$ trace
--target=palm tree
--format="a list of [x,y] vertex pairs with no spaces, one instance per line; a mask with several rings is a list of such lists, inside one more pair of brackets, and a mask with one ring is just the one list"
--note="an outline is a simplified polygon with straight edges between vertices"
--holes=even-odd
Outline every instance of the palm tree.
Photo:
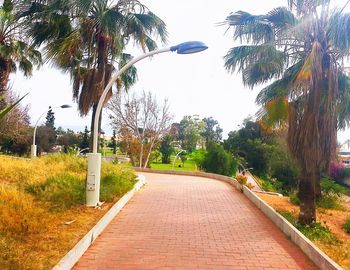
[[[91,125],[93,131],[93,121],[98,101],[114,70],[118,69],[131,59],[131,55],[124,53],[125,48],[130,41],[135,41],[144,51],[156,49],[157,45],[152,37],[158,37],[165,43],[167,34],[164,22],[138,1],[132,0],[121,0],[117,1],[101,0],[51,0],[47,1],[35,1],[27,8],[28,12],[22,13],[26,16],[30,15],[31,19],[35,21],[29,35],[34,37],[33,43],[37,45],[46,44],[45,51],[45,56],[61,69],[70,72],[73,85],[73,98],[78,104],[79,111],[82,116],[87,115],[91,109],[93,110]],[[117,82],[116,88],[120,91],[123,87],[126,91],[137,79],[135,68],[130,68]]]
[[287,123],[287,140],[290,152],[297,161],[301,172],[298,195],[300,200],[300,206],[299,223],[304,224],[312,224],[316,219],[315,197],[320,191],[319,185],[321,174],[328,171],[330,160],[335,157],[337,129],[342,128],[349,124],[350,109],[350,80],[346,75],[342,65],[344,58],[350,55],[350,15],[338,9],[332,10],[330,6],[330,0],[288,0],[288,7],[282,7],[276,8],[264,15],[253,15],[247,12],[241,11],[230,14],[223,23],[233,29],[233,38],[245,44],[230,49],[224,58],[226,70],[233,71],[237,69],[242,75],[244,84],[252,88],[258,85],[273,81],[261,90],[257,97],[257,103],[262,106],[259,116],[266,122],[277,125]]
[[[22,21],[18,19],[17,13],[12,0],[5,0],[0,9],[0,96],[4,96],[5,92],[8,87],[9,77],[11,72],[15,72],[18,68],[23,72],[25,76],[30,76],[33,68],[33,64],[39,65],[41,62],[41,54],[31,46],[26,43],[24,38],[21,34],[24,28]],[[6,105],[4,100],[1,100],[0,108]]]

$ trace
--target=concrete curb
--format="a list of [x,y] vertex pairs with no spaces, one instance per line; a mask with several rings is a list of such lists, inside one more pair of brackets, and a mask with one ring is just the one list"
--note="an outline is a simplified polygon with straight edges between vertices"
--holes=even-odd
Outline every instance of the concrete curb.
[[305,253],[308,258],[312,261],[322,270],[342,270],[342,268],[322,251],[282,216],[278,213],[270,206],[264,201],[258,197],[255,193],[245,186],[243,186],[234,179],[230,177],[209,173],[200,172],[182,171],[168,171],[158,170],[139,168],[133,168],[139,172],[144,172],[179,175],[194,176],[210,178],[226,182],[232,185],[239,190],[265,214],[281,231]]
[[62,270],[71,269],[80,258],[94,241],[101,233],[126,204],[133,196],[145,183],[145,177],[141,175],[138,176],[138,181],[135,185],[133,189],[128,192],[113,205],[112,207],[86,235],[65,255],[53,268],[53,270]]

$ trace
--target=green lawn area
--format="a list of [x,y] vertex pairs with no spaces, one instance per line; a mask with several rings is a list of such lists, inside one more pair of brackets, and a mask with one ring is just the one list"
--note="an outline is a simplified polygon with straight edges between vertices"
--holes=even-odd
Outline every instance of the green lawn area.
[[[197,167],[194,161],[190,160],[186,160],[184,164],[184,167],[180,159],[178,159],[175,164],[174,169],[175,170],[182,170],[193,171],[197,171]],[[159,162],[156,162],[152,163],[150,167],[153,169],[168,170],[172,170],[173,164],[173,157],[172,160],[170,164],[163,164]],[[181,165],[181,167],[178,166]]]

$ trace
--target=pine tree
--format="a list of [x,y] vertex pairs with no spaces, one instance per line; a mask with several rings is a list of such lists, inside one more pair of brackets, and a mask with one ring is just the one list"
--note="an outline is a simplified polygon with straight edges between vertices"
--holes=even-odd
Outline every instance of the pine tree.
[[54,111],[53,113],[52,109],[50,105],[49,110],[47,113],[45,126],[47,127],[51,127],[51,128],[55,129],[55,123],[54,125],[55,120]]
[[81,142],[79,146],[82,150],[83,149],[89,148],[89,140],[90,142],[89,136],[90,138],[89,133],[89,131],[86,125],[85,127],[83,135],[82,133],[82,138]]
[[111,146],[113,150],[113,154],[116,154],[117,147],[116,134],[116,130],[113,130],[113,135],[111,139]]

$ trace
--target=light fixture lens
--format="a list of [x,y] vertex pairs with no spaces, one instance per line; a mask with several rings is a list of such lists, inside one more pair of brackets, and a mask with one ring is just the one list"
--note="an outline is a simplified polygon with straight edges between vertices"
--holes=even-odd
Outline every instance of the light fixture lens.
[[179,54],[190,54],[200,52],[207,49],[209,47],[202,42],[198,41],[188,41],[190,42],[185,42],[177,45],[170,48],[171,51],[175,51]]

